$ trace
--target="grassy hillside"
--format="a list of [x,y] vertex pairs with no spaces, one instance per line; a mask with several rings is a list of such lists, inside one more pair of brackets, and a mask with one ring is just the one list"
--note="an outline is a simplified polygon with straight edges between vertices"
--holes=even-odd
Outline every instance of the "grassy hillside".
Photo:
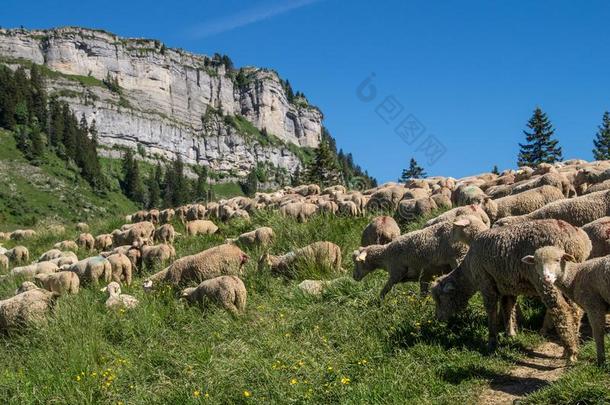
[[50,153],[45,156],[44,163],[39,166],[34,166],[23,157],[16,147],[14,138],[10,132],[0,129],[0,201],[0,228],[4,231],[20,226],[31,226],[41,221],[70,223],[113,216],[119,213],[133,212],[135,206],[116,189],[104,195],[97,195],[79,175],[75,167],[67,167],[66,163]]
[[[352,269],[350,254],[358,245],[361,231],[370,218],[315,217],[304,225],[263,211],[253,216],[253,224],[238,223],[222,224],[218,235],[176,240],[178,257],[201,251],[239,233],[261,225],[272,226],[278,234],[270,252],[278,253],[319,240],[330,240],[341,246],[348,275],[320,297],[306,296],[297,289],[298,280],[284,280],[256,270],[257,250],[246,250],[252,259],[246,266],[244,280],[249,294],[246,314],[235,319],[216,307],[187,306],[176,299],[176,291],[167,288],[148,296],[138,287],[145,274],[138,275],[132,287],[124,290],[141,300],[141,306],[130,312],[108,313],[104,307],[105,295],[93,287],[85,287],[78,296],[61,297],[47,325],[9,336],[0,336],[0,397],[6,403],[106,403],[110,404],[221,403],[401,404],[408,403],[471,403],[488,382],[515,364],[525,351],[543,341],[536,332],[543,316],[540,306],[523,300],[525,330],[514,339],[502,339],[499,352],[491,356],[486,354],[486,317],[479,299],[474,299],[467,312],[448,326],[434,321],[434,306],[430,299],[420,299],[416,283],[399,284],[381,304],[377,298],[387,276],[379,270],[359,283],[348,277]],[[531,403],[602,403],[610,400],[610,374],[593,366],[594,354],[591,343],[586,343],[580,363],[568,371],[563,379],[531,397]],[[76,236],[69,234],[40,237],[27,243],[34,258],[49,247],[53,241]],[[11,296],[19,281],[0,284],[0,298]],[[119,218],[95,225],[95,233],[109,230],[121,224]],[[328,278],[317,268],[305,268],[300,278]]]

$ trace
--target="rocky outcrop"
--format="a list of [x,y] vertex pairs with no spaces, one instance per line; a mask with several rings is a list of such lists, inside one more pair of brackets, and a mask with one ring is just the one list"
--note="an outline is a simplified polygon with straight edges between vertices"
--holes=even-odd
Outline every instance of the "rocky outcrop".
[[3,62],[15,65],[33,63],[44,65],[50,92],[67,101],[79,117],[83,112],[90,123],[95,118],[100,144],[106,147],[121,146],[144,148],[148,155],[173,158],[179,155],[188,163],[209,165],[213,170],[244,173],[260,160],[291,171],[301,164],[299,159],[288,144],[304,147],[316,147],[320,141],[322,113],[301,97],[289,103],[283,83],[275,72],[258,68],[243,68],[240,72],[227,70],[221,59],[197,55],[182,50],[167,48],[157,41],[140,39],[124,39],[106,32],[79,28],[61,28],[50,30],[0,30],[0,57]]

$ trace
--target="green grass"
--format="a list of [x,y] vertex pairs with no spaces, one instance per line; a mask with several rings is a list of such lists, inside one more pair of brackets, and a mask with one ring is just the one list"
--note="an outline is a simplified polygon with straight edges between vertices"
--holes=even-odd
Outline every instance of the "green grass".
[[41,166],[35,166],[28,162],[17,149],[12,134],[7,131],[0,130],[0,180],[2,184],[0,188],[0,223],[3,231],[12,229],[19,226],[31,226],[41,222],[55,222],[74,223],[79,221],[106,218],[135,211],[135,206],[115,188],[104,195],[97,194],[79,175],[76,168],[69,166],[55,155],[47,153]]
[[[236,318],[215,307],[186,306],[176,299],[176,292],[165,288],[152,295],[145,295],[138,286],[145,275],[139,273],[132,287],[124,290],[140,299],[142,304],[132,312],[108,313],[104,307],[105,295],[92,287],[84,287],[78,296],[61,297],[47,324],[16,335],[0,336],[0,396],[4,403],[154,403],[282,403],[341,404],[470,403],[489,381],[511,367],[525,349],[539,344],[542,338],[527,329],[512,340],[502,339],[500,351],[492,356],[486,355],[486,317],[479,298],[474,299],[468,310],[449,326],[435,321],[432,300],[419,298],[417,283],[399,284],[381,304],[377,296],[387,276],[380,270],[358,283],[348,277],[352,269],[350,254],[358,245],[361,230],[370,219],[317,216],[302,225],[269,212],[258,212],[250,224],[240,221],[220,225],[219,235],[176,240],[178,257],[196,253],[260,225],[272,226],[278,235],[269,251],[278,254],[318,240],[331,240],[343,249],[343,264],[349,273],[320,297],[306,296],[295,287],[303,277],[325,278],[318,268],[305,269],[298,280],[285,280],[257,270],[256,262],[261,250],[245,250],[251,257],[243,278],[249,293],[246,315]],[[580,399],[597,400],[608,397],[608,376],[591,365],[593,354],[587,343],[583,360],[557,384],[532,396],[532,403],[563,403]],[[26,243],[34,258],[58,240],[77,236],[74,230],[59,236],[44,235]],[[541,307],[524,302],[525,325],[536,330],[541,320]],[[93,223],[93,233],[106,232],[121,225],[120,218]],[[18,281],[0,284],[0,298],[12,296]],[[404,226],[403,230],[418,228],[422,221]]]

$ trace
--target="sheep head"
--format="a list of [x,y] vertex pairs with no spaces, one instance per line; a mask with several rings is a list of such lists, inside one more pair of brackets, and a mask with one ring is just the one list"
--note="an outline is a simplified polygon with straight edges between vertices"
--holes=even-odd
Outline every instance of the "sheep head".
[[565,266],[567,262],[576,262],[576,259],[571,255],[565,252],[563,249],[552,246],[546,246],[540,248],[535,251],[534,255],[530,255],[524,256],[521,260],[522,262],[535,267],[536,272],[547,285],[552,285],[558,280],[563,279],[565,272]]
[[183,289],[180,294],[180,299],[186,300],[186,301],[190,302],[194,301],[194,294],[192,294],[196,291],[196,287],[188,287],[190,288]]
[[116,295],[120,295],[121,293],[121,289],[119,283],[115,282],[111,282],[105,287],[100,290],[100,291],[105,292],[109,292],[107,293],[111,296]]
[[437,279],[432,285],[431,294],[435,302],[436,308],[435,314],[438,321],[446,322],[453,316],[467,306],[469,296],[465,292],[460,289],[455,279],[451,275],[453,274],[451,273]]
[[354,264],[353,278],[357,281],[361,281],[367,274],[373,270],[370,264],[367,260],[368,252],[368,247],[361,247],[352,253],[352,260]]

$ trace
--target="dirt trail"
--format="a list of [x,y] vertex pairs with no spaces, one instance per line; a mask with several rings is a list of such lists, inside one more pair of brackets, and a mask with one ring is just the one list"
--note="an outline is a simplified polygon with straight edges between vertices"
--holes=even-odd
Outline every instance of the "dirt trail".
[[517,362],[517,366],[513,368],[506,374],[498,376],[491,381],[489,388],[485,389],[479,399],[479,405],[513,404],[516,399],[517,400],[543,387],[556,380],[561,376],[565,369],[565,360],[561,358],[563,351],[563,347],[551,342],[547,342],[527,354],[525,358]]

